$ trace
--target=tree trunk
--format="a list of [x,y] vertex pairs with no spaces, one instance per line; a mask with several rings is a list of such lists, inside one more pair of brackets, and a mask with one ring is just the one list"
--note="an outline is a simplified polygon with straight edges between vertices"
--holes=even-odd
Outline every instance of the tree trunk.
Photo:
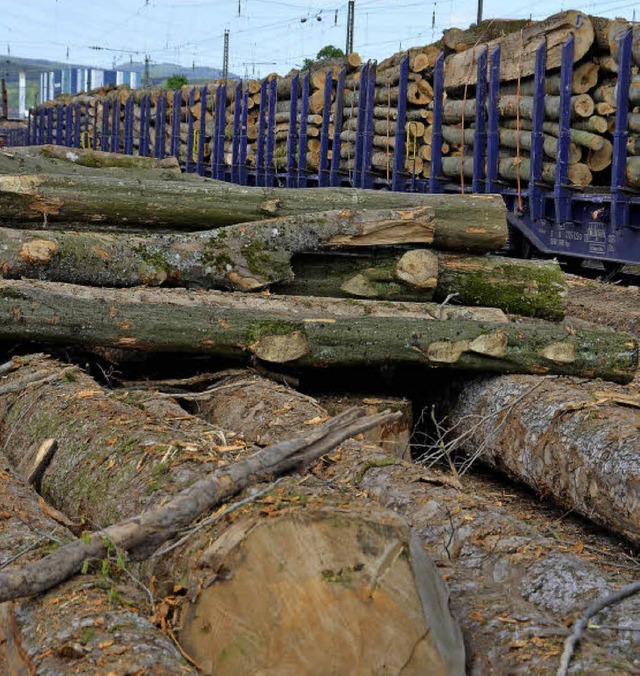
[[636,188],[640,187],[640,156],[633,156],[627,158],[627,172],[626,170],[627,180],[629,185]]
[[0,198],[1,218],[4,223],[49,221],[88,224],[94,228],[99,223],[144,227],[163,227],[194,230],[279,216],[289,216],[333,209],[358,209],[432,207],[436,223],[443,226],[443,237],[436,237],[434,246],[446,248],[448,239],[444,229],[452,228],[458,233],[465,233],[472,243],[477,232],[495,233],[495,247],[506,240],[507,233],[505,205],[499,195],[424,195],[341,188],[322,188],[311,190],[250,188],[201,178],[191,174],[184,174],[167,180],[146,180],[141,182],[133,178],[81,176],[61,178],[43,175],[23,176],[0,176]]
[[[535,65],[535,52],[541,41],[546,39],[548,45],[546,63],[548,71],[560,67],[562,47],[570,35],[574,36],[575,42],[573,59],[574,63],[580,60],[591,47],[594,39],[594,29],[587,15],[573,11],[563,11],[540,22],[535,22],[519,31],[491,41],[487,43],[491,52],[496,45],[501,47],[500,74],[500,81],[515,80],[519,77],[533,76]],[[475,85],[477,76],[477,60],[485,45],[481,44],[458,54],[450,55],[445,61],[445,71],[444,84],[446,88],[463,86],[467,84]]]
[[[389,245],[415,243],[428,244],[438,240],[453,243],[455,233],[439,234],[434,226],[433,211],[428,207],[419,209],[324,212],[277,218],[196,233],[147,236],[113,232],[79,232],[71,233],[0,228],[0,264],[5,278],[32,278],[99,286],[167,285],[206,288],[254,290],[275,282],[292,280],[290,261],[292,255],[328,247]],[[501,245],[500,239],[491,232],[483,245],[481,234],[464,229],[458,242],[461,249],[491,250]]]
[[[63,146],[49,145],[39,146],[38,151],[42,157],[58,160],[79,166],[100,169],[110,168],[117,169],[161,169],[180,173],[180,166],[176,158],[172,156],[160,160],[155,158],[134,156],[88,149],[68,148]],[[34,151],[29,148],[30,153]]]
[[[89,573],[78,577],[36,598],[0,604],[0,668],[3,674],[52,674],[73,673],[94,674],[143,672],[170,675],[181,673],[195,673],[181,656],[173,643],[145,618],[145,612],[152,613],[145,593],[123,571],[117,569],[115,561],[110,561],[102,573]],[[36,561],[62,543],[71,541],[75,538],[61,522],[68,522],[62,515],[42,501],[31,487],[15,475],[5,460],[0,458],[0,567],[8,571]],[[44,441],[41,435],[36,443]]]
[[[589,93],[597,84],[600,67],[597,62],[590,60],[577,66],[573,69],[572,80],[572,93],[577,95]],[[544,91],[547,95],[559,96],[561,88],[560,73],[554,73],[551,74],[547,73],[545,78]],[[520,84],[520,94],[524,96],[535,96],[535,91],[533,79],[525,79]],[[500,87],[500,94],[517,94],[517,83],[509,83]]]
[[550,261],[524,261],[500,257],[475,257],[438,255],[430,269],[425,260],[426,250],[413,250],[404,254],[313,254],[296,256],[293,261],[294,281],[275,287],[281,293],[339,297],[359,297],[382,300],[404,301],[445,300],[449,294],[456,294],[454,303],[463,305],[497,307],[509,313],[560,321],[565,314],[566,288],[559,265]]
[[462,52],[481,44],[494,40],[502,38],[507,35],[517,33],[531,24],[531,20],[512,20],[492,19],[483,21],[478,24],[474,24],[466,30],[455,28],[446,29],[443,33],[442,42],[449,51]]
[[640,542],[640,514],[637,507],[637,487],[640,481],[640,469],[637,462],[640,446],[637,424],[640,399],[629,390],[568,379],[542,379],[514,376],[477,381],[464,390],[450,417],[456,436],[468,433],[463,445],[466,452],[480,458],[530,486],[543,495],[551,497],[559,504],[627,538],[637,546]]
[[637,344],[630,336],[587,329],[576,329],[538,321],[493,323],[454,319],[447,321],[430,320],[426,307],[410,308],[367,301],[266,296],[188,292],[181,290],[109,290],[43,282],[3,280],[0,284],[0,338],[11,340],[26,340],[159,351],[207,354],[238,359],[251,354],[267,362],[304,366],[358,365],[392,363],[414,363],[432,366],[500,372],[543,373],[599,377],[627,383],[633,378],[638,362]]
[[[283,659],[299,665],[300,673],[310,672],[309,659],[317,666],[328,658],[341,674],[359,662],[364,673],[377,670],[380,663],[395,664],[394,672],[408,665],[409,673],[463,674],[464,650],[459,630],[448,614],[446,593],[436,570],[400,518],[382,510],[371,510],[371,504],[310,478],[303,486],[298,479],[290,479],[224,520],[191,535],[183,545],[143,566],[141,579],[155,578],[155,587],[175,592],[177,582],[187,593],[173,600],[180,608],[179,640],[204,673],[246,673],[256,668],[278,668]],[[103,482],[112,484],[105,503],[93,501],[85,508],[93,520],[104,520],[104,508],[115,507],[126,493],[128,502],[156,502],[176,492],[171,478],[197,477],[212,457],[223,466],[227,459],[212,446],[210,432],[208,441],[192,437],[187,451],[167,456],[166,471],[158,471],[161,449],[130,449],[119,454],[117,476],[121,489],[134,478],[125,493],[114,489],[109,463],[91,464],[86,442],[79,448],[61,444],[43,478],[44,483],[74,456],[81,472],[73,472],[72,484],[84,483],[87,488]],[[114,411],[108,398],[92,380],[79,373],[78,381],[62,386],[81,400],[90,386],[94,407],[101,401],[102,416]],[[83,405],[67,410],[57,430],[68,441],[78,437],[78,416]],[[137,426],[146,416],[124,413],[129,434],[149,435],[149,426],[160,428],[159,421],[146,419],[146,431]],[[147,479],[135,479],[141,461],[125,469],[120,464],[137,457],[145,464],[154,463],[156,472],[142,471]],[[163,496],[152,490],[153,499],[144,498],[144,484],[153,485],[154,478],[164,484]],[[324,645],[324,641],[345,643],[338,656]],[[96,409],[91,417],[82,418],[85,433],[97,422]],[[13,439],[23,441],[36,430],[14,430]],[[301,615],[317,619],[292,628]],[[34,396],[43,401],[57,393],[41,391]],[[239,648],[248,641],[253,645],[250,654]],[[200,424],[190,419],[192,432]],[[95,434],[104,437],[97,426]]]

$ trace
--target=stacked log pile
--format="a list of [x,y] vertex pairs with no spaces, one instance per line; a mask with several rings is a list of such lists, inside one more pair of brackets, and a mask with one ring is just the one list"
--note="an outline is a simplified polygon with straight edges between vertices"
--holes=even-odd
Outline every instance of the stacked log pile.
[[[548,44],[543,131],[543,182],[554,182],[559,129],[560,60],[562,46],[570,35],[574,40],[569,167],[569,181],[577,186],[609,185],[616,106],[618,37],[631,26],[627,21],[604,19],[566,10],[541,22],[485,22],[466,31],[450,29],[440,42],[393,55],[377,64],[374,95],[372,171],[389,179],[395,146],[401,59],[409,57],[406,128],[402,131],[406,174],[429,178],[433,131],[433,67],[440,50],[445,51],[442,172],[446,178],[465,184],[473,174],[473,148],[476,110],[475,95],[477,60],[484,46],[501,48],[499,108],[499,179],[508,183],[528,182],[533,104],[533,76],[536,49],[544,40]],[[342,61],[321,63],[307,74],[299,73],[298,96],[295,100],[298,127],[301,121],[302,89],[307,85],[309,98],[306,114],[306,147],[301,154],[297,136],[293,139],[294,165],[313,173],[319,170],[321,129],[327,124],[328,140],[327,161],[332,160],[338,115],[340,119],[340,171],[349,176],[354,167],[360,85],[360,57],[354,53]],[[260,123],[264,130],[271,110],[268,93],[270,80],[277,79],[274,107],[275,139],[273,170],[282,171],[287,165],[290,135],[291,96],[295,72],[283,77],[269,75],[262,84],[251,79],[238,88],[233,81],[226,86],[224,163],[231,167],[232,161],[235,108],[247,102],[247,168],[255,167]],[[134,150],[140,152],[141,104],[148,105],[149,121],[147,155],[152,153],[157,136],[162,132],[168,153],[175,93],[157,90],[129,92],[126,87],[76,96],[72,102],[84,104],[81,110],[89,116],[86,122],[90,141],[96,136],[98,147],[102,144],[104,101],[120,103],[120,148],[123,144],[125,100],[131,96],[134,104]],[[210,163],[217,83],[206,89],[184,87],[179,96],[180,144],[177,156],[184,163],[189,155],[195,161],[198,135],[205,134],[203,162]],[[640,82],[638,50],[635,38],[632,59],[627,173],[630,186],[640,186]],[[344,70],[344,89],[341,102],[336,100],[339,71]],[[163,129],[157,128],[159,103],[165,111]],[[330,110],[324,111],[325,90],[329,93]],[[332,80],[330,89],[326,90],[327,77]],[[187,141],[193,144],[188,154]],[[242,101],[235,100],[239,91]]]

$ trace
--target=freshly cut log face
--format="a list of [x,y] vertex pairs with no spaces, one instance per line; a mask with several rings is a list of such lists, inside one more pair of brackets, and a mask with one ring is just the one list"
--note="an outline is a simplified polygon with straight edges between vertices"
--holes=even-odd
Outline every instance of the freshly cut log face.
[[[580,12],[572,11],[563,11],[540,22],[533,23],[519,31],[491,41],[487,43],[490,53],[496,45],[501,47],[500,72],[500,81],[508,81],[533,75],[535,67],[535,51],[544,39],[547,43],[547,57],[546,66],[548,70],[560,67],[562,47],[570,35],[574,35],[574,63],[580,60],[592,46],[594,39],[594,29],[588,16]],[[477,80],[477,59],[486,45],[482,44],[458,54],[450,55],[445,61],[445,71],[444,84],[446,88],[475,84]]]
[[91,345],[170,352],[187,352],[239,358],[251,354],[266,361],[302,366],[356,365],[394,363],[415,363],[430,366],[500,372],[553,373],[610,379],[626,383],[634,377],[638,362],[638,344],[631,336],[528,320],[504,323],[452,319],[470,312],[468,308],[453,309],[447,321],[437,321],[421,303],[414,308],[365,301],[226,294],[220,292],[192,293],[181,290],[111,290],[42,282],[4,280],[0,282],[0,335],[3,339],[53,341],[57,343]]

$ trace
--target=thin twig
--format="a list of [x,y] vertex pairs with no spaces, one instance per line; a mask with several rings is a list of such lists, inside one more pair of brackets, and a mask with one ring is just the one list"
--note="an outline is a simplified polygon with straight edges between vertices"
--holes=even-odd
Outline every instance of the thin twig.
[[247,497],[228,506],[223,510],[208,518],[202,521],[174,543],[153,553],[150,558],[158,558],[172,551],[187,541],[190,537],[203,528],[216,522],[225,516],[242,507],[253,502],[272,490],[285,479],[281,477],[264,488]]
[[560,665],[557,672],[557,676],[566,676],[575,648],[582,638],[583,633],[588,624],[590,619],[600,611],[633,595],[640,592],[640,581],[637,581],[595,601],[588,607],[582,616],[575,624],[572,633],[565,642],[564,650],[561,659]]

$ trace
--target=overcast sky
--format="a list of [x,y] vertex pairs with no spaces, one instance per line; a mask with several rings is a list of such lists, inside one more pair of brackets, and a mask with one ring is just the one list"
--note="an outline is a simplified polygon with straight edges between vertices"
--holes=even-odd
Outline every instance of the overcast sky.
[[[305,57],[313,57],[322,46],[332,44],[344,49],[346,38],[347,1],[314,0],[104,0],[0,0],[0,54],[57,60],[109,68],[113,61],[142,60],[147,53],[153,62],[173,62],[188,66],[195,65],[222,66],[224,29],[230,29],[230,70],[241,76],[256,77],[275,71],[282,73],[299,66]],[[429,43],[438,38],[444,28],[452,26],[466,27],[476,19],[476,1],[356,0],[354,48],[364,58],[378,59],[410,46]],[[577,7],[559,1],[541,0],[506,2],[502,0],[484,0],[484,17],[541,19],[560,10],[575,8],[595,15],[633,17],[634,7],[640,9],[640,3],[621,0],[596,0]]]

